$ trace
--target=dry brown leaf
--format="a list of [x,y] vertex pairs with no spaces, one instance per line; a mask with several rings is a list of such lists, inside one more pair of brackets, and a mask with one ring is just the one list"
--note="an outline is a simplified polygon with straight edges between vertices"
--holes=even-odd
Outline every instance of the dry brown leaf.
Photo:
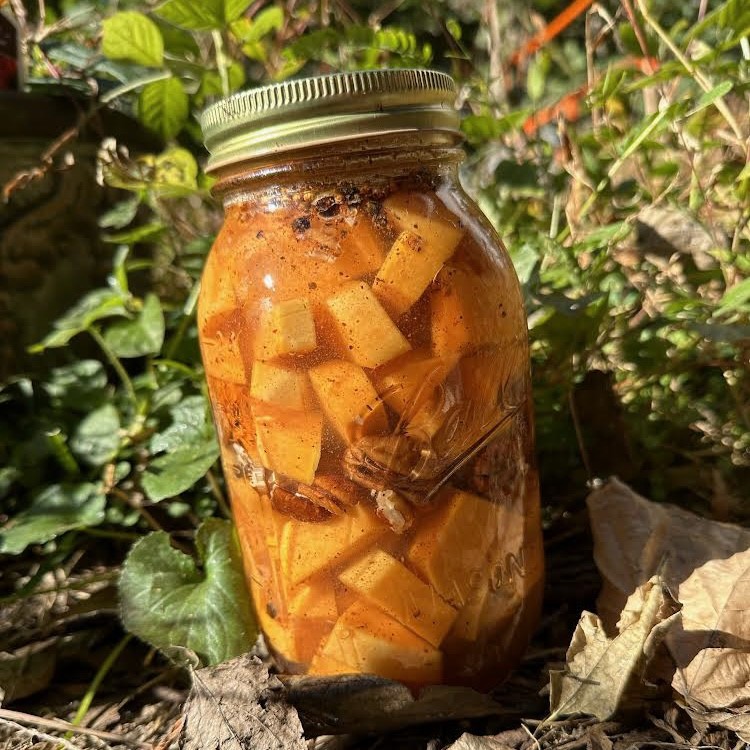
[[679,587],[695,570],[711,560],[728,558],[736,553],[750,548],[750,531],[734,525],[707,520],[675,506],[650,502],[614,478],[590,494],[587,500],[594,538],[594,558],[605,582],[596,608],[609,634],[614,634],[617,620],[627,599],[634,590],[658,572],[669,590],[676,594]]
[[444,750],[513,750],[510,746],[491,736],[478,736],[467,733],[464,733],[452,744]]
[[584,612],[575,631],[566,657],[567,670],[550,673],[550,696],[551,720],[557,717],[579,713],[592,715],[603,721],[615,713],[630,682],[643,667],[653,653],[655,643],[679,617],[677,606],[658,578],[654,577],[634,592],[627,601],[618,624],[618,635],[613,638],[608,637],[599,618],[592,613]]
[[713,560],[696,569],[679,587],[678,597],[683,604],[683,626],[668,635],[667,643],[677,666],[672,683],[673,688],[690,701],[697,702],[710,709],[722,709],[750,704],[750,564],[750,549],[725,559]]
[[696,730],[702,733],[706,732],[709,726],[720,727],[734,732],[746,743],[750,743],[750,708],[743,711],[720,710],[714,711],[707,711],[701,707],[695,707],[688,705],[680,704],[689,715]]
[[302,727],[295,709],[286,703],[281,682],[275,676],[269,675],[267,668],[257,657],[247,654],[213,667],[196,670],[193,674],[193,687],[183,710],[184,720],[181,746],[182,750],[248,750],[306,750]]

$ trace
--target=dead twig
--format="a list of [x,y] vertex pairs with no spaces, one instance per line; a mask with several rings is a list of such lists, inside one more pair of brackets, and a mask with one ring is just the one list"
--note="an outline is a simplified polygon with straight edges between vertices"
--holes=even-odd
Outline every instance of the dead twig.
[[146,750],[153,750],[153,745],[119,734],[78,726],[60,719],[52,719],[0,708],[0,722],[25,733],[33,732],[44,739],[71,750],[81,750],[62,738],[45,735],[38,731],[28,729],[21,724],[27,724],[32,726],[61,731],[88,735],[105,741],[128,745]]

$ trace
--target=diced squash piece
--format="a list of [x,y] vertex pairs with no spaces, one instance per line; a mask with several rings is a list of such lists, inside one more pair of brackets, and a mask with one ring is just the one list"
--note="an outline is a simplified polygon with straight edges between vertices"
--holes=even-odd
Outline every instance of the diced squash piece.
[[295,585],[324,570],[328,569],[337,564],[345,562],[384,533],[386,528],[375,516],[360,503],[343,514],[323,523],[307,523],[291,518],[284,527],[281,540],[281,556],[282,572],[290,585]]
[[370,218],[362,211],[357,212],[352,224],[348,226],[341,236],[339,245],[341,253],[335,266],[348,276],[356,278],[375,271],[380,267],[385,256],[384,244]]
[[340,338],[347,349],[349,358],[362,367],[375,368],[410,350],[410,344],[393,322],[365,282],[353,281],[343,285],[338,292],[328,299],[326,303]]
[[261,314],[255,344],[256,356],[260,359],[270,359],[278,355],[307,353],[315,350],[317,343],[315,325],[310,302],[305,298],[297,298],[275,304],[268,310],[264,310]]
[[349,665],[329,657],[322,656],[321,654],[315,654],[311,662],[307,674],[323,676],[332,676],[342,674],[351,674],[355,669]]
[[223,260],[221,251],[217,246],[209,254],[205,264],[201,280],[201,286],[197,309],[197,317],[199,328],[202,332],[211,319],[218,315],[226,314],[237,308],[237,303],[234,289],[229,276],[222,267]]
[[274,404],[289,409],[302,411],[310,403],[309,390],[306,374],[262,361],[257,361],[253,364],[251,376],[250,393],[251,398],[270,404]]
[[456,610],[439,597],[432,588],[420,580],[395,558],[380,550],[376,549],[344,570],[339,576],[342,583],[359,594],[368,603],[381,609],[432,645],[438,647],[451,626],[457,614]]
[[489,344],[509,344],[523,332],[516,330],[516,321],[507,318],[498,292],[493,281],[464,268],[455,266],[445,266],[438,276],[437,284],[430,297],[432,350],[435,356],[439,357],[452,367],[465,353]]
[[265,468],[307,484],[313,483],[321,452],[323,416],[320,412],[299,412],[266,405],[262,409],[254,407],[257,444],[261,460]]
[[429,442],[434,438],[445,422],[452,405],[439,396],[434,396],[429,401],[423,404],[411,418],[404,428],[404,432],[417,440]]
[[320,653],[323,657],[350,665],[354,671],[374,674],[411,684],[435,684],[440,682],[442,674],[442,653],[378,609],[369,607],[357,601],[340,616]]
[[308,662],[312,659],[321,642],[329,633],[334,625],[338,615],[334,591],[330,584],[315,581],[315,584],[303,584],[290,595],[289,606],[290,627],[294,633],[296,654],[301,661]]
[[395,317],[401,316],[412,307],[438,273],[446,260],[453,254],[454,246],[443,244],[432,245],[416,233],[406,230],[397,237],[378,272],[373,285],[373,292],[387,310]]
[[458,224],[457,218],[451,215],[439,201],[431,196],[417,193],[397,193],[386,199],[383,206],[390,223],[400,231],[410,231],[420,236],[435,254],[443,258],[443,263],[451,255],[462,238],[464,231]]
[[442,505],[432,514],[421,521],[408,552],[408,561],[422,578],[428,582],[445,600],[456,606],[462,606],[468,601],[473,590],[486,578],[490,562],[487,556],[488,550],[497,537],[497,529],[500,517],[505,513],[502,506],[465,491],[448,488],[438,495],[437,502]]
[[435,388],[445,379],[447,372],[444,362],[440,359],[423,350],[415,350],[405,354],[378,371],[375,380],[376,389],[388,405],[400,414],[407,412],[414,415],[424,403],[429,400]]
[[365,373],[357,364],[344,360],[331,360],[308,371],[311,384],[326,416],[345,442],[352,442],[363,435],[384,432],[389,426],[384,406],[374,387]]
[[240,346],[239,337],[234,323],[235,313],[216,315],[208,321],[202,333],[200,345],[202,359],[207,376],[214,377],[224,381],[240,384],[246,381],[245,365]]

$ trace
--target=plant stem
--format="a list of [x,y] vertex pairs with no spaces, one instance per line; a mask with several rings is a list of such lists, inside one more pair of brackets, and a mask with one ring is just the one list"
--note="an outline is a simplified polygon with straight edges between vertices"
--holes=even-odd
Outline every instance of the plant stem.
[[114,353],[106,342],[97,328],[93,326],[88,329],[88,331],[97,343],[117,374],[121,381],[135,412],[137,412],[138,402],[136,393],[132,382],[121,361]]
[[[132,637],[132,634],[126,634],[119,642],[107,657],[98,670],[87,690],[71,723],[77,727],[85,717],[102,682]],[[73,735],[69,730],[65,738],[68,739]]]
[[230,92],[229,87],[228,68],[227,70],[226,58],[224,54],[223,41],[221,33],[218,29],[211,32],[213,41],[217,66],[219,72],[221,83],[223,96],[228,96]]

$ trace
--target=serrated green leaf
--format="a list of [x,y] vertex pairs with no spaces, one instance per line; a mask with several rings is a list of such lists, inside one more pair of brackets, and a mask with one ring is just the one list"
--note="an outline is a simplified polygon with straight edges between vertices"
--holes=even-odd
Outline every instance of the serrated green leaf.
[[123,316],[127,314],[126,305],[128,297],[120,291],[111,289],[98,289],[87,294],[73,307],[54,323],[54,330],[39,343],[29,348],[30,352],[40,352],[47,348],[54,348],[64,346],[75,336],[89,328],[94,322],[109,317]]
[[105,496],[96,485],[89,483],[81,484],[56,484],[48,486],[36,495],[28,508],[10,520],[0,531],[0,553],[13,554],[20,554],[28,545],[44,543],[70,530],[93,526],[101,523],[104,518]]
[[196,444],[186,445],[152,460],[142,478],[142,485],[150,500],[158,502],[166,498],[173,497],[187,490],[203,477],[219,456],[218,445],[214,439]]
[[128,630],[161,650],[176,646],[192,649],[204,664],[217,664],[247,651],[254,643],[257,631],[239,557],[238,548],[230,522],[209,518],[199,528],[196,535],[196,546],[199,568],[194,559],[173,548],[166,532],[155,532],[135,543],[125,561],[119,587],[123,623]]
[[167,428],[151,437],[150,450],[154,453],[165,451],[173,451],[184,446],[194,445],[195,443],[204,441],[213,434],[213,424],[210,418],[207,400],[201,395],[194,395],[183,399],[170,409],[171,423]]
[[116,356],[124,358],[137,357],[158,353],[161,349],[164,338],[165,327],[164,318],[159,299],[155,294],[148,294],[144,300],[143,307],[135,319],[116,323],[107,328],[104,334],[104,340]]
[[71,451],[82,461],[92,466],[101,466],[109,462],[116,456],[120,442],[119,432],[120,428],[119,414],[114,406],[110,404],[105,404],[87,415],[79,424],[69,442]]
[[168,140],[177,135],[184,125],[188,117],[189,107],[188,97],[180,81],[173,77],[149,83],[141,91],[138,102],[138,108],[139,118],[144,125],[161,136],[164,140]]
[[121,11],[103,21],[102,53],[112,60],[127,60],[150,67],[160,67],[163,63],[163,42],[161,34],[156,24],[143,14],[135,11]]

